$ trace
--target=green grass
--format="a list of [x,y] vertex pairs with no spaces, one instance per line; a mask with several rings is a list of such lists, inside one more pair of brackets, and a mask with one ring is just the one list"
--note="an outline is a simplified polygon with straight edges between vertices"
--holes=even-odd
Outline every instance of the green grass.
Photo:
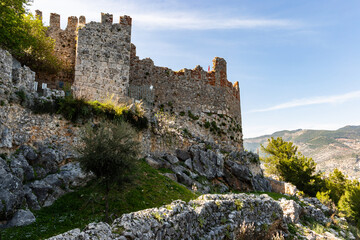
[[[44,208],[38,211],[34,211],[37,221],[30,225],[23,227],[18,227],[2,230],[0,239],[44,239],[65,232],[74,228],[84,228],[88,223],[96,221],[104,221],[104,203],[103,199],[104,195],[100,184],[95,181],[91,181],[86,187],[78,189],[76,192],[66,194],[55,202],[52,206]],[[170,203],[174,200],[179,199],[186,201],[196,198],[197,196],[189,190],[173,181],[163,176],[156,170],[149,166],[142,160],[138,165],[133,182],[126,184],[122,187],[115,186],[110,193],[110,200],[109,205],[113,220],[123,214],[148,208],[157,207]]]
[[272,192],[247,192],[247,194],[253,194],[257,195],[266,194],[270,197],[277,201],[278,200],[282,198],[284,198],[288,200],[292,200],[296,201],[299,200],[295,197],[288,196],[283,194]]

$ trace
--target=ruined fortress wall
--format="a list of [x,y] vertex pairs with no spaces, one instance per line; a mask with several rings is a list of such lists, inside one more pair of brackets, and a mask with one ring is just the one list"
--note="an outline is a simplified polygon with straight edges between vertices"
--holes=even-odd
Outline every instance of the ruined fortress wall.
[[[65,30],[60,28],[60,15],[55,13],[51,13],[50,18],[50,26],[49,26],[46,34],[55,40],[55,48],[54,54],[62,61],[63,65],[63,69],[59,72],[55,74],[44,73],[40,72],[36,74],[36,80],[40,83],[47,83],[49,88],[56,89],[62,88],[67,83],[71,85],[74,80],[74,74],[76,54],[76,41],[78,22],[78,18],[73,16],[69,17],[67,26]],[[40,11],[36,11],[37,18],[42,19],[42,14]],[[81,18],[84,25],[85,19],[82,15]]]
[[[22,90],[28,92],[33,92],[34,90],[35,72],[31,71],[31,69],[26,66],[22,66],[7,50],[0,49],[0,106],[5,105],[13,92],[20,91]],[[0,123],[1,126],[1,120]]]
[[113,24],[113,16],[109,14],[102,14],[102,19],[101,23],[91,22],[87,24],[78,30],[77,54],[75,68],[75,78],[73,87],[75,96],[93,100],[104,100],[114,94],[115,99],[120,99],[127,96],[129,82],[130,60],[131,38],[131,18],[127,16],[120,17],[120,22],[117,24]]
[[[195,114],[206,113],[215,113],[229,116],[241,124],[240,96],[238,83],[233,84],[227,80],[226,67],[226,61],[219,57],[214,58],[212,70],[208,72],[203,70],[199,65],[192,69],[183,69],[177,72],[167,68],[155,66],[151,59],[146,59],[140,60],[136,55],[136,49],[134,45],[132,47],[130,75],[130,83],[129,96],[140,99],[154,98],[153,103],[155,107],[171,107],[174,112],[186,112],[190,111]],[[144,91],[144,87],[150,90]],[[139,87],[142,91],[138,91]]]

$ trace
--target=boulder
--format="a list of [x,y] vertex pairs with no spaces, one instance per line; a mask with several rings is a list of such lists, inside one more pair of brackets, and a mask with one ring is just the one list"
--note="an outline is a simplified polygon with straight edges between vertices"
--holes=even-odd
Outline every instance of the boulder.
[[293,200],[286,200],[285,198],[281,198],[283,199],[280,199],[280,205],[283,211],[284,217],[285,222],[295,224],[299,222],[302,209],[300,205]]
[[31,183],[28,185],[37,198],[39,204],[42,206],[44,205],[45,201],[49,195],[50,194],[53,192],[53,187],[44,181],[42,180],[35,180],[35,181]]
[[175,153],[176,153],[177,158],[182,161],[186,161],[186,160],[191,158],[190,153],[186,151],[179,149],[177,149]]
[[8,128],[7,127],[0,124],[0,148],[11,148],[13,147],[12,142],[13,142],[13,138],[12,131]]
[[154,168],[157,169],[163,168],[164,167],[164,163],[160,161],[153,159],[155,158],[150,157],[146,157],[145,159],[148,164],[149,165]]
[[32,148],[32,147],[25,145],[23,145],[19,147],[19,149],[22,153],[25,158],[26,158],[28,162],[32,163],[33,162],[38,158],[38,154],[36,153],[35,149]]
[[170,154],[165,154],[165,158],[169,163],[174,164],[175,164],[179,162],[179,159],[177,157]]
[[12,174],[10,169],[4,160],[0,157],[0,201],[2,204],[0,207],[0,220],[5,220],[10,218],[22,204],[24,199],[24,195],[23,186],[21,179]]
[[34,179],[35,177],[34,173],[34,169],[30,166],[28,162],[22,154],[19,154],[14,156],[14,155],[9,158],[10,162],[9,167],[10,165],[11,171],[12,173],[20,179],[22,180],[20,181],[30,181]]
[[8,222],[6,226],[7,228],[12,227],[19,227],[28,225],[33,223],[37,220],[36,219],[34,215],[31,211],[27,210],[19,209],[14,215],[12,219]]

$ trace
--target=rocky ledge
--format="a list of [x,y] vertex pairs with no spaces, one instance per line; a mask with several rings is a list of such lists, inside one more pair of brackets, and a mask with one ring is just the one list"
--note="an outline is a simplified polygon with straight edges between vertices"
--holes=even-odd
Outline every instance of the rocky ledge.
[[184,185],[193,190],[203,193],[209,193],[213,192],[222,193],[229,192],[230,189],[243,192],[252,191],[260,191],[271,192],[271,187],[269,181],[263,175],[258,155],[250,152],[241,152],[235,151],[227,152],[219,148],[219,146],[212,144],[199,143],[192,146],[185,150],[176,150],[175,154],[168,153],[153,155],[146,158],[148,164],[157,169],[163,170],[168,169],[164,175]]
[[50,206],[61,196],[68,192],[72,191],[72,188],[83,186],[90,180],[92,176],[84,173],[81,169],[79,163],[75,162],[65,162],[75,156],[67,151],[62,151],[61,147],[53,145],[46,145],[38,143],[35,148],[25,145],[21,146],[13,155],[0,154],[0,228],[28,225],[36,220],[31,211],[40,209],[42,207]]
[[[300,221],[301,217],[306,216],[321,224],[331,224],[331,220],[323,214],[326,207],[315,199],[291,200],[282,199],[275,201],[266,194],[258,195],[241,193],[243,194],[227,194],[223,195],[213,194],[202,195],[198,198],[187,203],[179,200],[175,201],[168,205],[127,214],[117,219],[110,225],[106,223],[91,223],[82,230],[75,229],[49,239],[49,240],[72,239],[116,239],[120,240],[133,239],[248,239],[272,239],[276,235],[280,240],[290,236],[294,239],[337,239],[338,233],[326,232],[320,235],[302,225]],[[289,226],[299,229],[297,233],[292,235],[289,231]],[[355,239],[351,233],[344,231],[347,239]]]

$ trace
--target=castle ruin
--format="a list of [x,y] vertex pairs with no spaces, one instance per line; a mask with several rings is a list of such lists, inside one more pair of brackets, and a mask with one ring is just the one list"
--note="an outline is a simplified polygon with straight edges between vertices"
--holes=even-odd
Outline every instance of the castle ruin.
[[[131,42],[131,34],[132,20],[130,16],[120,16],[118,23],[114,23],[113,15],[101,13],[101,22],[93,22],[87,23],[84,16],[68,18],[68,24],[65,30],[60,29],[60,15],[51,12],[48,35],[56,40],[55,53],[65,64],[66,69],[55,75],[36,74],[37,81],[41,83],[47,83],[50,88],[63,88],[66,83],[71,84],[75,97],[101,101],[114,97],[120,101],[127,99],[143,100],[152,110],[165,110],[176,114],[189,112],[199,115],[213,115],[226,116],[236,125],[237,132],[231,136],[231,140],[236,142],[237,147],[242,149],[241,110],[240,105],[240,94],[238,81],[234,84],[228,81],[227,76],[226,61],[222,58],[214,57],[212,71],[205,71],[199,65],[192,69],[183,69],[179,71],[174,71],[168,68],[156,66],[150,58],[140,59],[136,55],[136,47]],[[36,11],[38,18],[42,18],[41,11]]]

